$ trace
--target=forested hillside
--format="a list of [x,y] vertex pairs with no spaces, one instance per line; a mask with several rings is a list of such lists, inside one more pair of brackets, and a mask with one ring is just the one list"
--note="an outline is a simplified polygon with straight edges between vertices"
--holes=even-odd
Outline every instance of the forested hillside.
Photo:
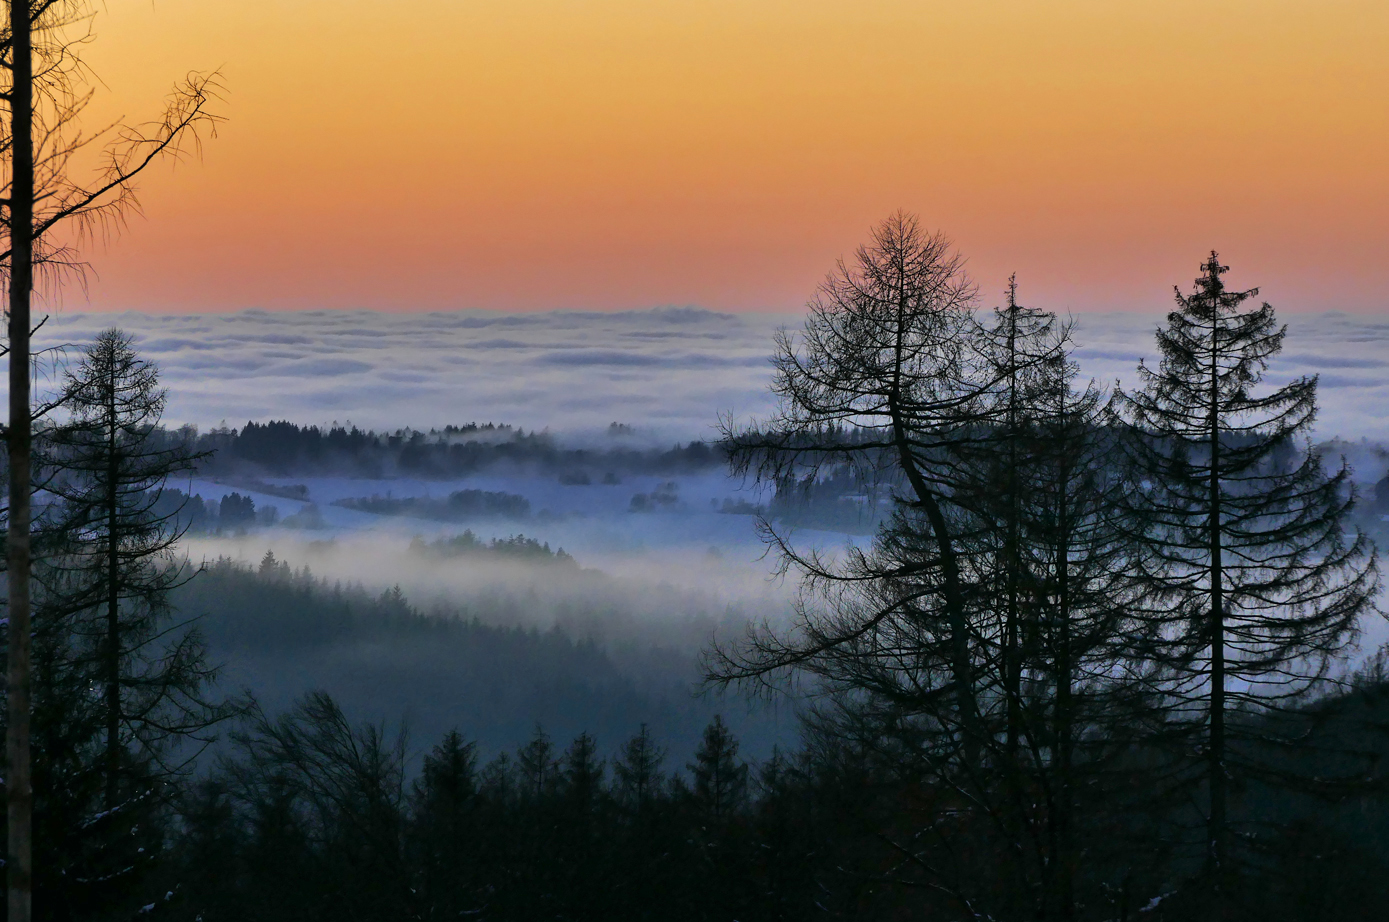
[[[527,738],[540,726],[560,740],[591,733],[604,756],[644,723],[662,744],[690,748],[713,715],[721,713],[758,754],[795,738],[791,709],[783,707],[779,725],[771,707],[756,708],[737,696],[695,695],[698,672],[694,649],[686,644],[660,646],[618,633],[603,643],[584,634],[582,622],[542,631],[528,626],[526,613],[511,610],[522,598],[480,597],[464,608],[419,611],[396,589],[376,595],[358,586],[329,585],[268,555],[255,570],[219,559],[174,591],[170,599],[179,612],[192,618],[206,645],[209,661],[222,665],[220,688],[232,694],[246,688],[267,714],[280,713],[308,692],[326,691],[355,719],[408,723],[417,745],[431,744],[449,730],[458,729],[485,754],[495,754]],[[555,567],[554,580],[580,577],[571,557],[522,540],[488,545],[467,535],[445,542],[419,543],[417,553],[434,559],[483,554]]]
[[722,466],[722,456],[708,443],[695,441],[666,448],[650,448],[627,427],[614,423],[593,447],[566,446],[548,432],[528,432],[503,424],[467,424],[422,432],[413,430],[379,433],[348,426],[301,426],[287,421],[249,422],[240,429],[220,428],[201,433],[191,429],[168,434],[170,438],[188,442],[198,451],[209,453],[202,469],[210,475],[289,476],[308,477],[333,474],[378,478],[396,476],[454,479],[500,467],[517,472],[598,480],[637,473],[682,473]]
[[[497,758],[480,757],[473,740],[450,733],[437,741],[413,773],[396,727],[353,725],[330,699],[313,696],[282,716],[256,721],[238,736],[237,751],[212,777],[190,789],[181,805],[182,823],[163,873],[170,896],[156,907],[169,918],[297,920],[448,918],[473,915],[520,920],[561,918],[711,920],[959,918],[956,897],[935,888],[903,885],[924,870],[947,874],[960,891],[1021,896],[1008,866],[993,859],[993,846],[971,807],[869,740],[828,727],[810,728],[802,749],[749,764],[725,724],[712,721],[696,748],[665,748],[638,729],[606,760],[591,738],[538,735]],[[1263,858],[1249,870],[1240,917],[1271,922],[1339,922],[1376,919],[1389,898],[1389,799],[1380,772],[1373,792],[1328,800],[1277,796],[1256,787],[1246,792],[1248,806],[1271,821],[1258,840]],[[1145,803],[1144,792],[1120,785],[1086,795],[1103,800],[1112,817],[1078,870],[1088,917],[1185,922],[1199,912],[1154,858],[1150,829],[1165,818],[1136,812],[1125,822],[1121,808]],[[1315,733],[1320,742],[1338,746],[1389,720],[1389,687],[1380,680],[1318,709],[1330,717]],[[1374,748],[1389,757],[1389,739],[1379,736]]]

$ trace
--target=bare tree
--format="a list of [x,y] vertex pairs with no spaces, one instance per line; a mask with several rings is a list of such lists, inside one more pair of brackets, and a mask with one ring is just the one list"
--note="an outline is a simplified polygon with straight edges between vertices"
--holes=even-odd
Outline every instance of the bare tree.
[[948,722],[968,749],[979,747],[985,733],[978,714],[971,634],[959,558],[959,535],[948,504],[957,481],[950,452],[979,438],[980,402],[994,382],[987,360],[970,349],[976,288],[946,236],[924,234],[915,217],[899,212],[874,229],[871,243],[860,248],[852,266],[841,261],[812,303],[801,335],[778,334],[773,389],[781,404],[773,419],[749,429],[726,428],[733,470],[773,483],[796,483],[836,464],[849,464],[868,477],[898,478],[905,488],[898,496],[899,535],[919,536],[888,549],[899,560],[885,569],[879,555],[852,547],[838,564],[815,552],[804,552],[766,520],[763,530],[786,572],[794,568],[804,580],[795,638],[755,629],[740,646],[717,648],[708,666],[716,681],[767,681],[795,666],[825,675],[863,661],[860,647],[909,644],[923,694],[948,697],[956,704]]
[[[31,305],[36,278],[55,284],[65,270],[82,270],[71,247],[53,240],[52,233],[59,225],[72,224],[77,242],[88,234],[111,232],[136,205],[133,182],[154,161],[195,149],[200,130],[214,130],[217,118],[208,108],[219,88],[215,75],[192,75],[175,89],[161,119],[147,125],[86,134],[78,126],[92,95],[80,51],[93,37],[89,7],[81,0],[10,0],[2,48],[0,99],[10,110],[0,148],[3,152],[6,244],[0,254],[8,274],[9,423],[6,431],[9,467],[9,499],[7,541],[8,605],[6,789],[8,826],[7,873],[9,920],[28,922],[32,900],[32,785],[30,763],[31,504],[32,476]],[[97,141],[106,144],[101,167],[90,182],[79,181],[70,171],[75,155]]]
[[[280,800],[298,834],[313,842],[323,858],[316,870],[325,882],[327,917],[365,920],[415,918],[415,899],[405,867],[404,839],[408,790],[404,781],[408,736],[403,728],[392,736],[383,725],[352,725],[332,698],[321,691],[307,694],[295,707],[273,720],[257,713],[244,731],[232,735],[243,757],[236,763],[228,763],[236,797],[248,804]],[[266,893],[266,901],[273,903],[279,895]]]
[[[1068,920],[1076,912],[1077,816],[1116,749],[1098,729],[1117,718],[1142,687],[1126,670],[1131,625],[1126,615],[1130,545],[1110,510],[1122,481],[1114,467],[1114,435],[1104,424],[1105,395],[1092,385],[1076,388],[1069,325],[1019,303],[1011,280],[1005,305],[982,317],[961,259],[942,236],[922,234],[913,218],[899,213],[878,228],[851,268],[841,264],[812,303],[803,334],[779,338],[774,389],[781,399],[778,414],[766,423],[727,431],[734,470],[778,483],[803,482],[836,465],[849,465],[894,487],[897,507],[870,547],[849,546],[837,556],[800,548],[779,523],[761,525],[784,570],[802,577],[791,630],[760,627],[712,651],[705,664],[711,681],[771,684],[793,672],[810,675],[823,699],[813,719],[816,734],[842,736],[877,759],[884,776],[927,792],[940,811],[972,819],[955,823],[925,819],[905,840],[892,842],[903,860],[896,877],[950,895],[964,911]],[[988,871],[957,866],[969,851],[987,855]]]
[[802,583],[790,632],[761,625],[734,644],[714,648],[705,664],[711,681],[769,685],[799,672],[813,677],[825,699],[817,719],[819,733],[870,734],[869,747],[894,749],[903,759],[924,760],[935,778],[976,791],[992,741],[989,712],[1001,696],[995,670],[998,649],[971,585],[978,568],[968,555],[979,546],[980,522],[963,501],[974,494],[969,454],[994,441],[999,385],[1007,379],[983,344],[988,340],[976,316],[976,288],[947,237],[922,232],[915,217],[899,212],[877,227],[850,265],[840,261],[810,305],[803,332],[778,334],[773,388],[780,402],[775,417],[746,429],[725,428],[733,470],[784,487],[807,482],[844,465],[865,481],[885,482],[893,490],[895,509],[871,547],[849,546],[836,556],[797,546],[794,535],[766,518],[762,530],[784,573],[794,572]]

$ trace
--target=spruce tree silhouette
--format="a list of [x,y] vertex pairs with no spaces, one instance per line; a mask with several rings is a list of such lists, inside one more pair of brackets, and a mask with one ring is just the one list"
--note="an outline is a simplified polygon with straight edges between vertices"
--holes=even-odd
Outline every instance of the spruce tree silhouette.
[[1351,646],[1380,586],[1374,549],[1363,535],[1345,530],[1354,495],[1345,461],[1329,473],[1308,437],[1316,412],[1316,377],[1302,377],[1276,388],[1259,389],[1270,360],[1282,349],[1286,328],[1277,324],[1272,306],[1243,307],[1259,290],[1231,291],[1223,283],[1226,268],[1212,251],[1190,295],[1176,291],[1177,307],[1156,335],[1162,361],[1156,370],[1140,364],[1142,391],[1119,395],[1117,410],[1130,427],[1129,450],[1140,480],[1124,494],[1141,526],[1130,537],[1148,548],[1139,577],[1147,592],[1151,658],[1167,673],[1161,696],[1168,729],[1180,747],[1201,754],[1177,780],[1203,791],[1205,864],[1216,918],[1225,911],[1227,890],[1233,874],[1231,784],[1254,778],[1272,783],[1279,773],[1256,743],[1268,734],[1268,722],[1251,720],[1307,701],[1310,694],[1326,687],[1330,666]]
[[693,795],[702,812],[717,824],[728,820],[745,802],[747,795],[748,765],[737,759],[739,744],[719,714],[704,730],[702,741],[695,754],[695,761],[687,765],[693,777]]
[[45,433],[42,455],[53,474],[43,482],[49,493],[61,499],[60,548],[43,562],[58,607],[64,608],[75,637],[94,639],[95,680],[104,692],[106,811],[115,810],[124,795],[120,789],[126,757],[161,762],[175,738],[200,735],[226,716],[225,710],[203,697],[215,671],[207,666],[197,631],[172,631],[168,593],[192,575],[175,561],[175,546],[184,533],[177,516],[181,509],[164,501],[169,478],[191,474],[200,458],[183,441],[163,439],[159,427],[167,397],[158,382],[158,368],[135,353],[129,336],[114,328],[102,332],[65,374],[64,402],[68,418]]

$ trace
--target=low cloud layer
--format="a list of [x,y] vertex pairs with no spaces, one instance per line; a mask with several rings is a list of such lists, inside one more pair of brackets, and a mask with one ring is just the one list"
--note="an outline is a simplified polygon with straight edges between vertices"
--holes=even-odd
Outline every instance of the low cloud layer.
[[530,429],[583,430],[618,422],[633,423],[676,437],[709,437],[719,412],[758,413],[766,411],[767,360],[773,329],[792,318],[764,315],[727,315],[692,309],[663,309],[642,312],[510,314],[476,311],[422,314],[327,311],[280,313],[253,311],[221,315],[69,314],[56,315],[43,332],[46,342],[84,343],[104,327],[116,325],[135,335],[141,352],[158,362],[170,392],[168,420],[205,426],[277,418],[317,424],[338,420],[373,429],[424,428],[477,421],[507,422]]
[[[1267,376],[1268,383],[1281,384],[1303,375],[1319,375],[1320,412],[1316,426],[1319,437],[1389,442],[1389,314],[1359,315],[1329,312],[1316,314],[1292,314],[1285,319],[1289,328],[1283,352],[1272,361]],[[1117,380],[1127,389],[1138,386],[1135,368],[1140,358],[1156,369],[1159,359],[1153,333],[1164,318],[1146,314],[1084,314],[1077,318],[1075,357],[1083,373],[1111,386]]]
[[[562,431],[590,430],[618,420],[673,439],[710,437],[720,412],[745,417],[767,413],[772,335],[779,326],[799,327],[798,315],[721,314],[687,307],[642,311],[509,314],[477,311],[411,314],[335,311],[175,315],[61,313],[39,335],[38,347],[86,342],[111,324],[135,334],[141,352],[158,362],[170,392],[168,420],[205,426],[281,417],[306,424],[345,421],[375,429],[418,428],[488,420]],[[1389,441],[1389,315],[1291,314],[1286,348],[1269,372],[1275,382],[1306,373],[1321,375],[1320,436]],[[1155,314],[1085,314],[1078,318],[1076,355],[1084,374],[1133,387],[1137,360],[1156,361],[1152,332],[1162,318]]]

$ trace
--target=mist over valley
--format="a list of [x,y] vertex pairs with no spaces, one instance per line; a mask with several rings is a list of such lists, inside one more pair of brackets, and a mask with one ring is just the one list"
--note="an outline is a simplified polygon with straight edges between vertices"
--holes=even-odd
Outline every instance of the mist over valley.
[[[890,509],[895,484],[823,483],[813,496],[732,476],[717,441],[719,422],[767,411],[771,333],[797,318],[675,309],[622,313],[384,315],[334,312],[185,316],[60,314],[53,320],[76,345],[114,319],[135,333],[138,346],[158,362],[170,395],[170,421],[197,425],[199,449],[212,452],[191,480],[171,485],[208,510],[205,520],[190,511],[181,553],[215,568],[231,562],[256,574],[266,555],[328,587],[359,587],[371,598],[395,591],[419,616],[546,635],[552,644],[591,644],[591,661],[576,674],[515,646],[508,681],[532,689],[506,714],[480,702],[480,665],[460,633],[454,647],[433,647],[424,667],[418,640],[374,629],[362,637],[325,632],[316,643],[280,657],[271,631],[263,644],[218,646],[229,611],[211,605],[197,578],[177,595],[185,615],[217,614],[206,626],[229,688],[249,687],[273,711],[313,688],[329,690],[356,717],[389,721],[406,718],[425,741],[455,726],[493,751],[518,744],[539,720],[563,739],[589,729],[609,748],[644,721],[671,746],[689,748],[712,713],[725,713],[758,758],[795,738],[795,701],[747,701],[735,691],[699,694],[699,655],[713,639],[734,640],[752,623],[785,624],[797,587],[777,574],[756,522],[769,515],[806,547],[830,553],[867,542]],[[1389,400],[1381,361],[1389,326],[1369,316],[1293,315],[1296,353],[1277,358],[1269,376],[1283,379],[1326,366],[1317,434],[1349,459],[1367,501],[1389,468],[1380,440],[1389,430]],[[1075,355],[1083,373],[1102,381],[1132,378],[1137,360],[1150,353],[1152,318],[1116,313],[1079,318]],[[565,704],[538,709],[542,687],[569,680]],[[219,520],[219,506],[233,493],[255,511]],[[221,422],[230,405],[258,414],[242,426]],[[536,554],[489,546],[519,539],[536,543]],[[1389,634],[1374,623],[1363,647],[1372,652]],[[387,420],[411,423],[371,432],[369,424]],[[329,404],[345,421],[319,422]],[[436,550],[465,536],[477,546]],[[280,622],[299,617],[284,607]]]
[[853,2],[423,1],[413,4],[35,1],[0,5],[0,293],[5,303],[0,685],[1,922],[1375,922],[1389,918],[1389,268],[1385,253],[1389,5]]
[[[811,303],[806,320],[681,309],[610,314],[125,316],[135,335],[79,315],[59,316],[73,356],[40,382],[52,405],[78,408],[37,430],[40,615],[72,630],[36,633],[44,668],[77,673],[109,660],[99,642],[124,616],[152,652],[130,687],[158,689],[149,759],[181,787],[167,808],[172,836],[209,836],[253,864],[283,851],[393,916],[414,899],[392,890],[426,872],[465,888],[438,903],[536,906],[513,869],[537,861],[545,895],[576,906],[623,905],[624,895],[593,881],[627,873],[618,853],[639,848],[662,906],[712,854],[740,855],[716,874],[755,887],[795,851],[843,908],[922,821],[962,824],[918,853],[954,858],[956,835],[995,837],[988,824],[1094,822],[1156,809],[1160,831],[1121,834],[1131,853],[1171,847],[1173,873],[1198,873],[1202,831],[1219,822],[1158,784],[1151,796],[1123,785],[1162,776],[1173,759],[1185,784],[1218,786],[1199,757],[1214,688],[1232,699],[1229,751],[1280,777],[1359,766],[1389,748],[1376,737],[1342,748],[1379,710],[1389,648],[1374,544],[1389,545],[1389,465],[1380,350],[1389,325],[1342,314],[1294,317],[1286,356],[1276,336],[1247,343],[1231,378],[1280,389],[1271,404],[1187,382],[1180,349],[1151,358],[1152,322],[1130,315],[1087,315],[1071,324],[1014,302],[988,313],[963,300],[948,323],[921,311],[906,336],[879,312]],[[1234,655],[1203,653],[1207,618],[1187,574],[1207,558],[1206,481],[1190,473],[1213,443],[1187,437],[1187,402],[1213,391],[1244,414],[1287,405],[1281,416],[1218,436],[1233,466],[1230,584],[1267,580],[1230,609]],[[445,855],[398,867],[380,892],[341,880],[352,865],[335,830],[378,822],[388,863],[436,841],[438,821],[468,830]],[[1257,781],[1244,813],[1318,819],[1324,836],[1343,835],[1355,818],[1347,800],[1319,813],[1305,789]],[[1025,775],[1044,787],[1082,777],[1106,790],[1043,809],[1007,793]],[[970,865],[936,905],[1032,899],[994,891],[994,865]],[[188,905],[261,906],[260,885],[234,896],[200,882]],[[1376,903],[1376,856],[1351,861],[1359,904]],[[929,249],[939,244],[899,214],[880,233]],[[124,374],[141,423],[121,423],[110,408]],[[275,885],[313,904],[325,890],[312,878]],[[819,903],[814,886],[781,882],[778,900]],[[1119,852],[1092,860],[1102,881],[1127,873]],[[313,838],[284,845],[275,806]],[[93,557],[87,535],[129,535]],[[137,589],[104,597],[108,573]],[[1204,670],[1213,660],[1235,674],[1212,683]],[[213,416],[230,405],[248,410],[244,423]],[[1272,323],[1267,307],[1245,322],[1261,332]],[[276,876],[249,863],[239,880]],[[1124,905],[1100,882],[1100,905]],[[1191,351],[1222,345],[1202,332]],[[1196,308],[1167,318],[1180,331]],[[1038,855],[1071,848],[1037,840]],[[1169,753],[1164,732],[1189,742]]]

